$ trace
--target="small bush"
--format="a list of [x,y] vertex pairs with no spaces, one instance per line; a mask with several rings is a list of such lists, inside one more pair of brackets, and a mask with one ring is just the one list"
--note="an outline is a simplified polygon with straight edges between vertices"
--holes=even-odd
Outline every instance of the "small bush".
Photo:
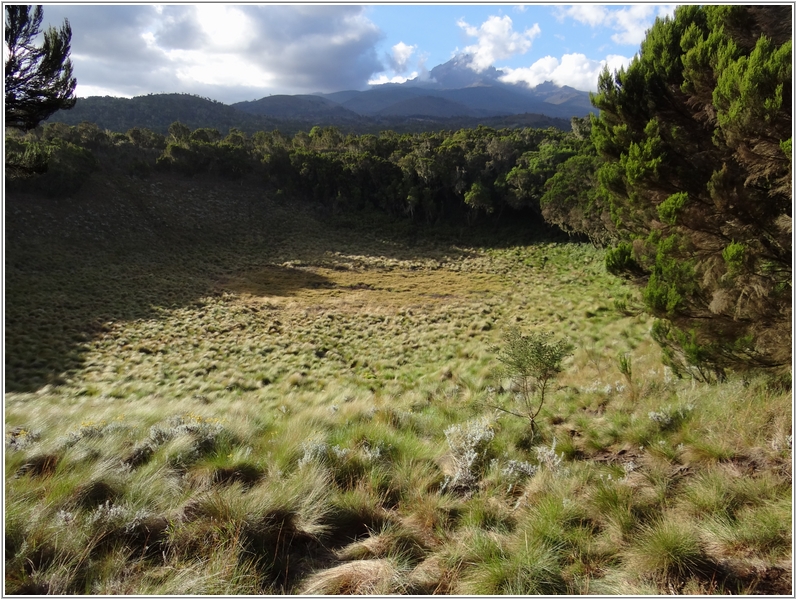
[[499,351],[499,360],[504,366],[505,373],[512,378],[514,385],[518,391],[516,395],[521,413],[517,413],[501,408],[504,412],[527,419],[533,435],[535,429],[535,420],[544,405],[546,393],[554,380],[563,369],[561,362],[572,354],[573,346],[565,340],[553,341],[551,332],[522,335],[518,329],[512,329],[504,335],[504,346]]
[[462,425],[453,425],[445,431],[446,439],[451,450],[456,472],[443,483],[443,489],[448,488],[463,491],[470,491],[475,487],[484,468],[488,457],[489,446],[495,435],[492,421],[485,416]]
[[621,275],[627,273],[632,273],[637,274],[643,271],[632,255],[633,251],[632,245],[627,243],[620,243],[617,247],[607,250],[605,257],[605,265],[608,272],[614,275]]

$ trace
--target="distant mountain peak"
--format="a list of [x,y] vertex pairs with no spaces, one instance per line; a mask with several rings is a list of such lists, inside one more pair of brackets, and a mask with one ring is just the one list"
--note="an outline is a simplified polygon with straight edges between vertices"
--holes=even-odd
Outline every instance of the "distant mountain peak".
[[491,86],[499,83],[498,78],[502,73],[492,66],[479,73],[471,67],[472,55],[466,54],[458,54],[447,62],[433,68],[424,79],[417,77],[401,85],[405,85],[428,87],[439,89],[458,89],[470,87]]

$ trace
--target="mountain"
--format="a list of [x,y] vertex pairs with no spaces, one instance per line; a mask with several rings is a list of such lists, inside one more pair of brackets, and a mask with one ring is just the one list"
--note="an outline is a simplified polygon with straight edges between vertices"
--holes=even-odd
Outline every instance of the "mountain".
[[378,114],[382,116],[404,116],[408,117],[417,116],[422,117],[445,118],[461,116],[473,117],[478,115],[466,105],[443,98],[431,96],[419,96],[399,101],[379,111]]
[[337,102],[315,95],[273,95],[254,101],[239,102],[231,105],[235,109],[251,114],[286,119],[313,119],[346,120],[356,121],[361,118],[358,114],[343,107]]
[[[535,113],[568,120],[574,116],[583,117],[592,112],[597,112],[590,102],[588,93],[568,86],[557,86],[549,80],[533,88],[520,84],[510,84],[500,81],[501,72],[492,66],[479,73],[470,68],[470,56],[460,54],[444,64],[437,66],[424,76],[420,76],[401,84],[382,84],[361,92],[349,91],[318,95],[363,116],[394,114],[409,114],[432,117],[450,117],[466,114],[483,117],[530,113]],[[431,98],[444,99],[450,103],[444,103]]]
[[[341,103],[342,106],[361,115],[370,116],[378,114],[392,105],[399,102],[425,95],[423,91],[415,89],[396,86],[388,84],[389,87],[385,86],[381,86],[375,87],[370,90],[358,92]],[[331,100],[330,95],[324,95],[322,96]]]
[[109,130],[123,132],[133,127],[142,127],[166,134],[171,123],[179,121],[192,129],[204,127],[217,129],[223,133],[234,127],[251,134],[257,131],[278,129],[289,136],[316,126],[335,126],[351,134],[374,133],[387,129],[406,132],[507,123],[518,123],[525,127],[532,123],[568,130],[570,119],[575,116],[582,117],[597,110],[591,106],[588,93],[566,86],[558,86],[549,81],[532,88],[522,84],[508,84],[500,81],[501,72],[492,67],[478,73],[469,67],[470,57],[462,55],[434,68],[425,75],[403,83],[378,85],[364,91],[352,90],[310,95],[276,95],[230,105],[188,94],[153,94],[131,98],[96,97],[79,98],[74,108],[68,111],[58,111],[48,120],[74,125],[87,121]]
[[[371,116],[361,116],[326,103],[298,102],[301,106],[315,107],[312,116],[301,117],[301,111],[289,109],[293,96],[278,98],[274,105],[265,104],[265,110],[300,115],[295,118],[282,118],[256,114],[204,98],[185,94],[154,94],[132,98],[98,97],[78,98],[74,109],[57,111],[45,122],[60,122],[69,125],[77,125],[84,121],[96,124],[103,129],[123,133],[134,127],[145,128],[165,135],[173,122],[179,121],[191,129],[212,128],[226,134],[230,128],[237,128],[251,135],[258,131],[280,130],[283,134],[291,136],[300,131],[308,131],[315,125],[338,127],[343,133],[376,134],[385,130],[407,133],[474,128],[480,125],[497,128],[544,128],[553,127],[566,131],[570,129],[569,119],[557,118],[537,113],[496,116],[478,116],[455,102],[420,95],[410,96],[382,114],[376,111]],[[341,92],[345,98],[355,98],[364,92]],[[261,110],[263,105],[256,102],[247,103],[250,110]],[[419,102],[415,107],[409,102],[413,97]],[[280,109],[281,102],[289,106]]]
[[493,67],[489,67],[481,72],[477,72],[470,67],[472,56],[466,54],[456,56],[446,63],[436,66],[429,72],[428,77],[417,77],[401,85],[421,86],[429,88],[452,89],[499,84],[500,71]]
[[119,132],[125,132],[135,126],[166,134],[171,123],[179,121],[192,129],[205,127],[214,128],[225,134],[233,127],[252,133],[259,130],[270,130],[280,125],[279,120],[247,113],[220,102],[188,94],[152,94],[133,98],[102,97],[98,96],[77,99],[75,106],[69,110],[59,110],[47,120],[73,125],[86,121],[94,123],[103,129]]

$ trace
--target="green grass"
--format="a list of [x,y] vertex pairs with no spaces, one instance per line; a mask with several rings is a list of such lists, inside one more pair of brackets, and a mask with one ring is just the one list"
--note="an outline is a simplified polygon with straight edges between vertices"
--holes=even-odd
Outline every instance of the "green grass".
[[[274,203],[257,188],[192,183],[163,176],[149,183],[95,182],[66,204],[10,197],[6,264],[5,517],[6,535],[6,592],[37,594],[267,594],[307,592],[507,594],[780,593],[791,585],[791,530],[791,394],[761,376],[709,386],[672,378],[648,334],[652,319],[636,311],[636,290],[604,272],[601,251],[587,245],[534,239],[516,232],[492,245],[458,232],[426,230],[409,240],[385,218],[367,213],[342,220],[315,215],[307,206]],[[576,347],[547,397],[532,438],[527,421],[492,408],[513,404],[512,382],[499,375],[496,345],[511,326],[525,332],[553,330]]]

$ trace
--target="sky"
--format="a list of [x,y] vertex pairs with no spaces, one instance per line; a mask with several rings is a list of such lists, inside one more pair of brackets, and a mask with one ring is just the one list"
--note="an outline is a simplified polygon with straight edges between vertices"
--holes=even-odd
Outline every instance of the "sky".
[[459,55],[467,55],[470,68],[478,72],[493,66],[500,71],[502,81],[532,86],[547,81],[595,92],[599,74],[606,65],[612,71],[629,64],[656,17],[671,16],[676,5],[522,4],[337,4],[316,2],[285,4],[45,4],[43,26],[59,26],[68,18],[72,28],[72,57],[78,97],[102,95],[129,97],[154,93],[190,93],[227,103],[258,99],[272,94],[306,94],[368,88],[373,85],[428,77],[432,68]]

